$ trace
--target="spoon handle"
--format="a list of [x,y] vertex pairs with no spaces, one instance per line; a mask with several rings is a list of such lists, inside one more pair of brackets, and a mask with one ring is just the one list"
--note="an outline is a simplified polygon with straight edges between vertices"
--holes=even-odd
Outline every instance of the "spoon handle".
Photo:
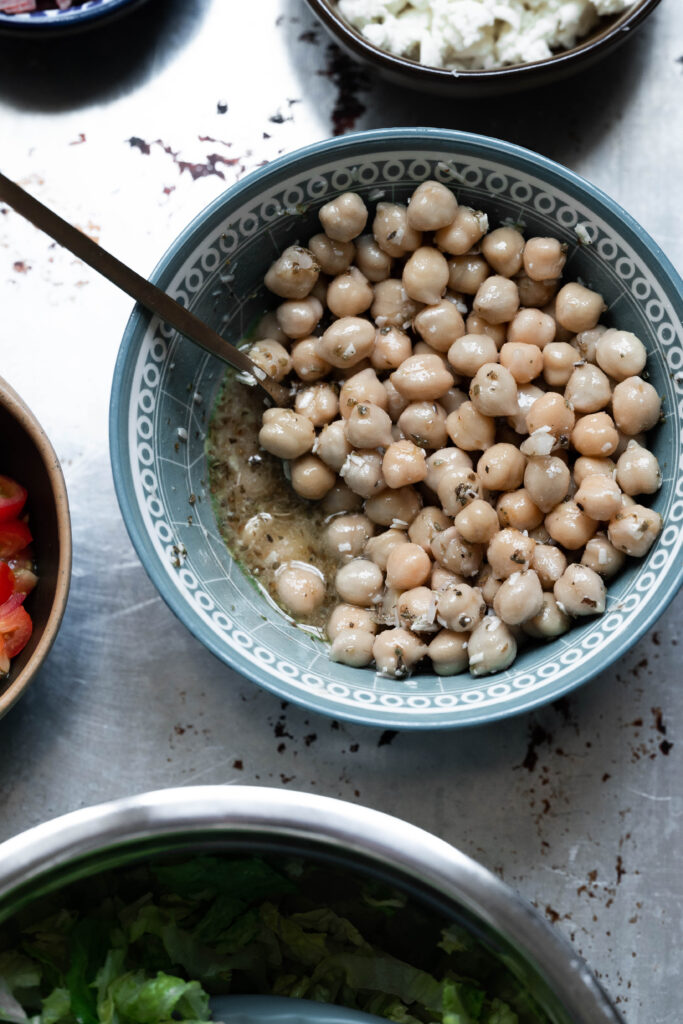
[[125,292],[145,308],[158,316],[192,341],[238,370],[252,375],[271,398],[279,405],[289,405],[291,400],[285,388],[267,378],[261,379],[262,372],[246,354],[224,339],[206,324],[160,289],[126,265],[9,179],[0,173],[0,199],[62,246]]

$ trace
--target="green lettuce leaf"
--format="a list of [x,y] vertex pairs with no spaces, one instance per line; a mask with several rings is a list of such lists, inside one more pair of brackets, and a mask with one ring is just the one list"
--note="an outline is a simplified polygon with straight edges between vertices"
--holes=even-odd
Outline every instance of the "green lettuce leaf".
[[114,1008],[121,1018],[134,1024],[155,1024],[170,1020],[175,1013],[180,1019],[205,1021],[210,1019],[208,996],[196,980],[188,982],[180,978],[160,973],[152,980],[139,971],[127,973],[113,981],[109,989]]

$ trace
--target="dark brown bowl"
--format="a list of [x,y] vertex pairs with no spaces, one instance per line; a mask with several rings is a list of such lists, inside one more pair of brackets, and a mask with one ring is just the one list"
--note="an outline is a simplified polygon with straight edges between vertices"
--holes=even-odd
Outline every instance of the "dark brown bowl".
[[39,582],[25,603],[33,621],[33,635],[24,650],[12,660],[9,676],[0,678],[0,717],[4,715],[22,695],[36,674],[49,651],[58,631],[66,606],[71,574],[71,531],[67,492],[58,458],[44,431],[27,406],[6,381],[0,378],[0,474],[14,478],[28,490],[27,508],[38,568]]
[[484,97],[497,94],[514,92],[560,80],[588,68],[624,43],[632,33],[657,6],[660,0],[637,0],[630,9],[620,15],[606,18],[578,45],[544,60],[497,69],[454,72],[424,65],[408,58],[398,57],[371,44],[340,15],[334,0],[307,0],[309,5],[338,43],[347,53],[376,70],[382,77],[398,85],[427,92],[451,96]]

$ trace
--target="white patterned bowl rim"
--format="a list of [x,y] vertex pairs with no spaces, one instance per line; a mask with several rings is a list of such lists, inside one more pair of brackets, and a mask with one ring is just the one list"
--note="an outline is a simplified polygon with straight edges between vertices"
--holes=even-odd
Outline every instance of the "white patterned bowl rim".
[[[681,424],[683,417],[683,290],[679,276],[656,244],[631,217],[603,193],[562,166],[513,144],[465,133],[432,129],[391,129],[355,134],[319,143],[271,163],[224,193],[192,222],[164,256],[151,278],[181,302],[211,317],[229,299],[229,310],[222,318],[228,336],[242,336],[254,314],[256,275],[238,269],[256,260],[261,274],[276,252],[293,238],[292,218],[315,210],[333,194],[353,187],[368,197],[406,196],[418,182],[431,175],[453,185],[461,200],[569,241],[568,271],[602,290],[618,325],[642,336],[649,348],[648,373],[665,400],[666,422],[657,431],[654,448],[664,469],[664,485],[652,504],[664,518],[665,528],[650,554],[610,584],[607,612],[551,643],[524,651],[509,670],[487,678],[422,676],[400,682],[329,662],[325,647],[279,616],[244,576],[221,542],[209,500],[188,506],[188,494],[202,494],[206,481],[203,416],[223,374],[221,364],[136,307],[125,330],[114,377],[110,415],[110,441],[114,478],[124,520],[146,570],[173,611],[211,651],[242,674],[284,698],[336,717],[378,726],[401,728],[445,728],[499,719],[553,701],[607,668],[652,625],[678,590],[682,579],[683,459]],[[247,295],[229,285],[244,272]],[[205,397],[204,406],[197,406],[189,392]],[[590,243],[578,245],[576,227]],[[178,427],[188,438],[179,444]]]
[[39,10],[18,14],[11,14],[0,13],[0,26],[10,28],[20,28],[29,27],[33,29],[41,29],[64,28],[83,24],[127,6],[137,0],[86,0],[80,5],[64,10],[56,9]]

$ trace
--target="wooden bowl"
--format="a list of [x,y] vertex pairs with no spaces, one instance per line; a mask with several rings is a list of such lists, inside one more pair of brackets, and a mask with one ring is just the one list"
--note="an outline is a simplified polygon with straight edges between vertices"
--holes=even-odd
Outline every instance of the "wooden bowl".
[[12,660],[9,675],[0,679],[0,717],[4,715],[23,694],[40,668],[54,641],[65,611],[70,582],[72,550],[70,518],[65,482],[57,456],[44,431],[30,410],[7,382],[0,377],[0,473],[17,479],[28,491],[27,507],[38,569],[39,582],[26,601],[26,607],[33,621],[33,634],[27,646]]

